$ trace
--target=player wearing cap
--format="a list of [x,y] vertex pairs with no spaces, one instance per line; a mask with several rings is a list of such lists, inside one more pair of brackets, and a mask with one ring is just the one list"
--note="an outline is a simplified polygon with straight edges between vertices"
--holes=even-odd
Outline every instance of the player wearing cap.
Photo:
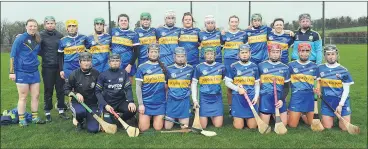
[[[320,80],[320,89],[316,89],[322,92],[321,98],[328,102],[332,107],[336,109],[336,112],[340,114],[346,121],[350,122],[351,118],[351,112],[349,92],[350,92],[350,85],[354,84],[352,77],[348,70],[342,66],[338,62],[339,52],[338,48],[334,45],[327,45],[324,49],[324,56],[327,63],[319,65],[318,70],[317,76],[317,80]],[[328,108],[325,102],[322,102],[321,105],[322,123],[325,128],[333,128],[334,119],[335,115],[334,115],[333,111]],[[345,126],[342,121],[339,121],[339,126],[342,130],[346,131],[347,130]]]
[[256,109],[258,109],[256,104],[258,100],[260,88],[258,66],[255,64],[249,61],[251,55],[250,50],[250,46],[247,44],[243,44],[239,46],[238,58],[239,56],[239,61],[235,62],[230,66],[230,70],[226,72],[225,84],[228,88],[232,89],[232,102],[231,106],[232,111],[231,115],[233,116],[233,126],[238,129],[242,129],[244,126],[244,120],[245,118],[248,128],[257,128],[257,124],[253,114],[249,106],[244,97],[244,94],[248,94],[249,98],[253,99],[252,102]]
[[94,28],[95,32],[87,38],[86,47],[92,55],[92,60],[93,68],[99,71],[100,73],[103,72],[109,68],[108,61],[109,51],[110,53],[111,36],[104,31],[105,21],[103,18],[95,18],[94,21]]
[[77,132],[84,128],[82,124],[86,124],[87,131],[92,133],[96,133],[100,130],[99,127],[99,123],[94,119],[92,115],[87,112],[87,111],[80,103],[84,103],[91,108],[93,112],[98,113],[97,99],[95,93],[95,86],[99,73],[97,70],[92,68],[92,53],[84,52],[79,55],[78,59],[79,59],[80,68],[73,71],[69,76],[68,80],[65,85],[64,91],[66,96],[72,96],[69,94],[74,93],[77,97],[77,99],[73,98],[74,100],[71,101],[71,109],[75,118],[78,122],[76,129]]
[[[223,106],[222,97],[221,82],[225,76],[225,69],[224,65],[215,61],[215,55],[216,53],[214,48],[208,47],[204,49],[205,59],[206,61],[201,63],[197,65],[194,71],[191,87],[193,103],[195,107],[199,107],[200,122],[202,126],[202,128],[206,128],[208,121],[209,116],[213,122],[211,123],[216,127],[221,127],[223,123]],[[199,82],[199,98],[200,100],[198,105],[197,97],[198,93],[197,86]]]
[[[288,83],[286,83],[290,81],[290,75],[288,66],[280,62],[281,52],[281,45],[275,43],[268,45],[269,60],[263,62],[258,65],[259,69],[261,86],[260,93],[260,99],[259,106],[260,116],[263,121],[268,124],[270,119],[271,114],[275,114],[275,107],[279,109],[280,113],[280,117],[284,125],[287,125],[286,100],[287,93],[282,93],[286,90],[288,90]],[[276,79],[277,97],[278,101],[279,102],[275,103],[273,80]]]
[[111,54],[109,57],[108,63],[110,67],[106,71],[101,73],[98,78],[97,81],[95,93],[98,100],[99,104],[103,110],[105,122],[113,123],[112,115],[109,114],[111,110],[114,110],[115,112],[122,113],[121,117],[125,122],[135,116],[136,111],[136,107],[134,103],[132,91],[132,85],[129,79],[129,75],[124,69],[120,69],[120,65],[121,61],[119,54]]
[[294,45],[291,59],[293,60],[297,60],[298,58],[298,44],[302,42],[308,42],[311,46],[311,53],[309,59],[317,64],[321,64],[322,62],[323,57],[322,48],[322,40],[318,32],[311,29],[311,17],[309,14],[305,13],[300,15],[299,16],[299,25],[300,25],[299,29],[295,32],[294,41]]
[[140,16],[140,22],[141,26],[140,27],[135,29],[135,32],[138,34],[140,43],[139,50],[140,53],[138,59],[138,66],[148,60],[148,54],[147,49],[148,51],[148,46],[153,43],[156,43],[156,29],[151,27],[151,14],[147,12],[143,12]]
[[[171,118],[177,118],[180,122],[184,124],[189,125],[190,110],[190,86],[194,69],[191,65],[187,64],[186,55],[186,50],[182,47],[177,47],[175,50],[175,64],[168,66],[167,71],[167,81],[168,89],[167,98],[166,111],[166,115]],[[171,129],[174,123],[165,120],[165,129]]]
[[180,33],[180,28],[176,27],[175,28],[176,19],[176,15],[174,11],[170,10],[168,10],[165,14],[165,24],[163,27],[159,27],[156,31],[156,37],[158,42],[160,46],[160,60],[167,66],[174,64],[174,49],[179,46],[178,45]]

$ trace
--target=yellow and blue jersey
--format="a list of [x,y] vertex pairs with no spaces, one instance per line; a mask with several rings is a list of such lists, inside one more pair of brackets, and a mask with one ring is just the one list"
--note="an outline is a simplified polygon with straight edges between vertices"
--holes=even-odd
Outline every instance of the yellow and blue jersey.
[[260,76],[261,88],[260,93],[263,94],[272,94],[274,93],[273,80],[275,77],[276,81],[276,87],[278,92],[282,92],[283,91],[284,83],[289,82],[290,80],[290,75],[288,66],[280,62],[273,63],[273,62],[268,61],[264,61],[258,65]]
[[10,67],[10,73],[16,73],[13,71],[30,72],[34,72],[38,71],[38,65],[40,64],[37,55],[40,50],[40,44],[35,41],[35,37],[33,37],[26,32],[25,32],[15,39],[14,43],[13,43],[10,55],[11,60]]
[[94,36],[95,35],[91,35],[87,37],[86,47],[92,55],[92,60],[93,68],[94,68],[100,72],[102,72],[108,69],[109,68],[108,61],[109,51],[110,53],[111,36],[108,34],[100,34],[102,35],[97,35],[98,41],[95,41]]
[[200,29],[196,28],[191,28],[187,29],[182,27],[179,39],[179,47],[183,47],[185,49],[187,57],[188,64],[194,66],[198,64],[199,64],[199,49],[198,51],[199,44],[198,35],[200,31]]
[[328,64],[322,64],[318,66],[317,76],[317,80],[320,80],[320,85],[323,97],[329,96],[341,98],[343,90],[343,84],[354,84],[351,74],[349,73],[347,69],[340,65],[334,68],[331,68],[326,65]]
[[203,31],[202,30],[199,34],[200,50],[200,62],[204,62],[204,48],[209,47],[214,47],[216,50],[216,54],[215,61],[221,63],[222,63],[222,59],[221,44],[221,35],[220,31],[216,30],[215,30],[211,32]]
[[135,32],[130,30],[123,30],[119,28],[113,28],[111,32],[112,34],[112,40],[111,47],[112,53],[115,53],[120,55],[121,57],[121,68],[123,65],[127,65],[130,62],[133,57],[133,46],[141,45],[140,44],[138,36],[139,35]]
[[179,100],[190,99],[190,86],[193,74],[194,68],[190,65],[187,64],[185,67],[181,68],[179,68],[174,64],[175,65],[168,66],[167,70],[168,88],[168,98],[173,99]]
[[299,59],[298,52],[298,47],[299,43],[306,42],[310,44],[311,46],[311,53],[309,59],[309,60],[317,62],[315,63],[318,64],[322,64],[323,54],[322,48],[323,50],[322,44],[322,40],[318,32],[315,31],[310,29],[303,33],[300,29],[296,31],[294,37],[294,42],[292,54],[292,59],[296,59],[295,60]]
[[[245,90],[246,90],[248,95],[252,97],[255,95],[255,91],[254,88],[255,82],[259,81],[259,75],[258,66],[255,64],[251,62],[250,62],[247,64],[243,64],[239,61],[237,61],[230,66],[231,70],[227,72],[226,73],[226,77],[232,80],[234,85],[242,85]],[[233,90],[232,93],[233,94],[239,94],[238,92]]]
[[165,26],[163,27],[161,27],[156,30],[156,37],[160,46],[160,60],[167,66],[172,65],[174,62],[174,49],[179,46],[178,45],[180,33],[180,28],[176,27],[173,27],[169,28]]
[[165,88],[166,81],[165,80],[165,76],[161,68],[157,62],[157,64],[153,64],[149,61],[146,62],[138,66],[138,68],[135,79],[139,81],[142,81],[142,97],[144,104],[160,104],[165,103],[166,99]]
[[250,45],[251,49],[251,61],[257,64],[258,64],[268,59],[267,40],[267,38],[268,34],[273,30],[269,27],[265,26],[262,26],[258,29],[254,29],[256,30],[251,29],[245,30],[246,34],[245,35],[245,41]]
[[234,33],[228,32],[227,32],[221,37],[224,42],[224,48],[223,46],[224,54],[224,59],[238,59],[238,55],[239,47],[240,45],[245,43],[245,32],[243,31],[239,31]]
[[64,53],[64,62],[63,66],[64,76],[66,78],[68,78],[72,71],[80,67],[79,62],[79,53],[87,51],[85,46],[87,41],[87,36],[83,35],[78,35],[78,34],[74,37],[67,36],[60,39],[58,52]]
[[225,73],[225,68],[223,64],[216,62],[215,62],[211,65],[209,65],[204,62],[203,62],[196,66],[193,76],[193,79],[195,79],[199,81],[200,89],[199,88],[200,93],[211,94],[221,94],[221,82],[224,78],[226,74]]
[[268,40],[267,44],[271,44],[275,43],[280,44],[282,48],[281,61],[282,63],[287,64],[289,61],[289,56],[288,51],[289,47],[293,44],[293,37],[292,37],[288,34],[283,34],[279,35],[272,32],[271,31],[268,35]]
[[156,29],[154,28],[150,28],[146,30],[140,27],[141,28],[136,28],[135,31],[138,34],[139,38],[140,45],[139,48],[140,53],[138,59],[138,66],[143,63],[147,61],[148,59],[148,46],[153,43],[156,43]]
[[317,65],[313,62],[310,61],[305,64],[301,64],[297,60],[293,61],[288,64],[289,68],[291,84],[291,89],[292,93],[299,91],[313,91],[314,85],[314,80],[316,79],[317,75]]

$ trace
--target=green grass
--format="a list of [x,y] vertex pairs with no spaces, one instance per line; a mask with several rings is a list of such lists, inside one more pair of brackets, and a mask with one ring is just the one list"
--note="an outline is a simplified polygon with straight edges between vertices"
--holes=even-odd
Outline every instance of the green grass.
[[[337,126],[336,121],[333,129],[320,132],[315,132],[311,131],[310,127],[302,123],[296,129],[288,128],[288,133],[282,136],[278,136],[273,132],[266,135],[259,134],[257,130],[248,130],[250,129],[238,130],[234,129],[232,125],[232,120],[228,117],[227,112],[228,108],[225,94],[226,90],[223,85],[223,96],[225,107],[225,120],[223,128],[214,128],[211,124],[208,129],[214,131],[219,135],[213,137],[205,137],[201,135],[191,133],[185,134],[165,134],[153,133],[140,135],[138,138],[129,138],[125,132],[120,129],[115,135],[111,135],[103,133],[94,134],[90,134],[84,131],[78,133],[74,131],[74,127],[70,121],[65,121],[58,119],[56,111],[52,111],[53,121],[51,124],[41,125],[36,125],[32,124],[26,128],[21,128],[16,125],[1,127],[1,148],[165,148],[257,148],[323,148],[367,148],[367,52],[367,45],[337,45],[341,50],[340,55],[341,57],[340,61],[351,73],[355,83],[351,88],[352,123],[360,127],[362,132],[358,135],[351,135],[346,132],[342,132]],[[16,107],[18,97],[15,83],[8,79],[8,66],[9,54],[1,52],[1,111]],[[43,85],[41,85],[40,104],[40,112],[43,117]],[[30,103],[28,100],[27,107],[27,111],[30,111]]]
[[[325,30],[325,34],[328,35],[331,33],[340,32],[367,32],[367,26],[362,26],[358,27],[344,28],[337,29]],[[321,34],[322,34],[322,31],[317,31]]]

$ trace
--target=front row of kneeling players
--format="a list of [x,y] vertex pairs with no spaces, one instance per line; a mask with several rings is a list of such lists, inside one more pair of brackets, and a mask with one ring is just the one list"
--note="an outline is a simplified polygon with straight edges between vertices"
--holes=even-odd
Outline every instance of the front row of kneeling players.
[[[286,65],[280,62],[281,48],[280,44],[270,44],[268,48],[269,59],[257,65],[249,61],[251,56],[249,44],[241,44],[238,55],[240,60],[231,65],[231,70],[226,72],[223,64],[215,62],[215,48],[205,48],[204,53],[205,61],[194,68],[187,64],[185,49],[179,47],[175,49],[175,64],[166,67],[159,60],[159,45],[151,44],[148,49],[148,61],[139,66],[136,75],[136,90],[138,102],[139,122],[139,127],[141,131],[149,130],[151,117],[153,117],[153,128],[158,131],[164,127],[171,130],[173,123],[163,120],[164,115],[177,119],[182,123],[188,125],[191,113],[190,96],[192,96],[193,106],[199,107],[200,121],[202,127],[206,128],[209,117],[215,127],[221,127],[223,123],[223,109],[221,81],[224,80],[226,86],[232,89],[232,107],[233,124],[235,128],[242,129],[245,125],[251,128],[257,128],[257,123],[243,95],[247,94],[252,100],[253,104],[260,113],[261,119],[268,124],[271,116],[275,113],[275,107],[280,109],[280,115],[282,122],[290,127],[297,127],[300,117],[306,124],[311,125],[313,119],[314,99],[314,94],[318,94],[331,105],[343,116],[345,120],[350,121],[351,112],[349,98],[349,86],[353,83],[350,73],[337,62],[338,56],[338,49],[333,45],[325,46],[324,53],[327,63],[319,66],[308,60],[311,48],[308,43],[298,44],[298,52],[300,59]],[[83,52],[80,56],[81,69],[75,70],[70,76],[66,86],[65,95],[73,92],[77,95],[78,99],[72,101],[72,111],[78,122],[77,129],[81,129],[84,122],[89,132],[99,132],[98,122],[90,116],[78,102],[84,102],[95,110],[102,109],[105,121],[112,123],[112,119],[109,113],[110,109],[120,112],[123,120],[128,120],[134,117],[137,108],[134,103],[130,80],[127,72],[119,68],[121,61],[119,55],[112,54],[109,58],[110,69],[100,74],[91,67],[91,54]],[[332,128],[334,114],[323,101],[321,107],[322,123],[325,128]],[[289,107],[286,107],[286,98],[290,86],[292,92]],[[275,104],[273,80],[276,80],[276,88],[279,101]],[[347,130],[341,121],[339,125],[342,130]],[[315,79],[318,83],[317,88],[314,88]],[[199,85],[199,102],[198,98],[198,83]]]

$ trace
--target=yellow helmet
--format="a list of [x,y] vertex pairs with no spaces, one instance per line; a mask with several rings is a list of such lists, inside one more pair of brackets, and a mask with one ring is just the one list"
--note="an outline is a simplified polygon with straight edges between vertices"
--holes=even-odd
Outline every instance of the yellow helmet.
[[67,27],[70,25],[76,25],[78,28],[78,21],[74,19],[70,19],[68,20],[67,20],[65,24],[66,24],[66,28]]

